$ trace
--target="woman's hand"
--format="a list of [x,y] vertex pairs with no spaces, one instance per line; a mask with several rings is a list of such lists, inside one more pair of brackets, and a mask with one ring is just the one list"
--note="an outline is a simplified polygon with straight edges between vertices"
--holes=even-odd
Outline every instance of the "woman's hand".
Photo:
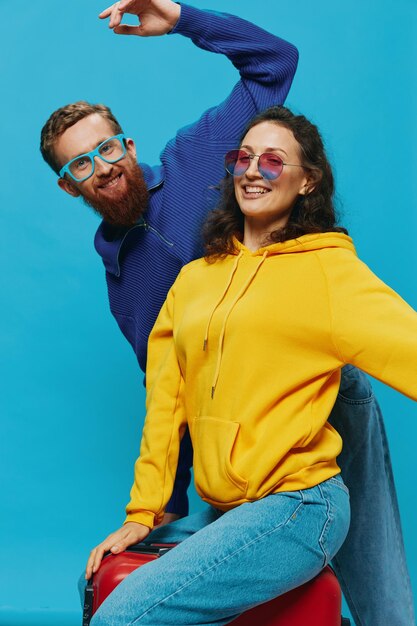
[[[146,37],[147,36],[157,36],[166,34],[174,27],[179,18],[181,9],[179,5],[171,0],[122,0],[112,5],[100,13],[99,17],[102,19],[109,17],[109,27],[113,29],[116,34],[134,35]],[[139,18],[140,24],[136,26],[121,24],[124,13],[135,15]]]
[[150,534],[150,528],[141,524],[134,522],[128,522],[121,528],[112,533],[101,543],[92,550],[89,557],[86,568],[86,573],[85,578],[88,580],[98,569],[102,560],[104,553],[110,550],[113,554],[117,554],[123,551],[129,546],[143,541]]

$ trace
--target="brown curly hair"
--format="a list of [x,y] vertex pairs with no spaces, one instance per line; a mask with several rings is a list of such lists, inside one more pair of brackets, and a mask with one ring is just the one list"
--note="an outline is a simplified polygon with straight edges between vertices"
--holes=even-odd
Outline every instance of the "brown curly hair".
[[[264,111],[253,118],[247,126],[242,136],[241,142],[251,128],[263,122],[273,122],[290,130],[299,144],[301,163],[310,173],[309,179],[311,191],[305,195],[299,195],[294,205],[288,222],[284,227],[270,233],[266,244],[286,241],[309,233],[336,232],[348,233],[345,228],[336,225],[336,213],[334,205],[334,179],[330,164],[325,153],[323,142],[317,127],[303,116],[294,114],[284,106],[274,106]],[[203,228],[203,235],[206,258],[213,260],[217,257],[235,253],[232,236],[243,237],[244,217],[240,209],[235,196],[233,177],[228,173],[220,184],[222,196],[218,207],[210,213]]]

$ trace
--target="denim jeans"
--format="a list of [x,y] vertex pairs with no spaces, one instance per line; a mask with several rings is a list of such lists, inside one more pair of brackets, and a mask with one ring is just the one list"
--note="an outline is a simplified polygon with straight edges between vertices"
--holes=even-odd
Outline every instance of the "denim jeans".
[[351,525],[345,542],[332,563],[353,617],[357,626],[415,626],[415,621],[410,581],[406,564],[399,512],[386,435],[381,413],[367,377],[361,372],[351,366],[346,366],[342,371],[342,379],[339,396],[329,420],[343,438],[343,450],[338,459],[344,482],[349,487],[351,506]]
[[244,611],[288,591],[312,578],[331,560],[342,544],[348,531],[350,514],[348,491],[340,477],[334,477],[310,489],[274,494],[252,503],[246,503],[224,513],[212,508],[180,520],[153,532],[147,540],[157,542],[180,542],[178,546],[162,557],[138,569],[122,581],[98,609],[91,622],[91,626],[195,626],[199,625],[216,626],[227,624]]

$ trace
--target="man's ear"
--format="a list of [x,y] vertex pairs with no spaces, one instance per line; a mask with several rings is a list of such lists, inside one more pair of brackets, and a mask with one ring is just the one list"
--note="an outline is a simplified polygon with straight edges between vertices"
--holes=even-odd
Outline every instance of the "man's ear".
[[133,139],[129,138],[126,138],[125,141],[127,150],[136,161],[136,155],[137,155],[136,151],[136,147]]
[[64,178],[59,178],[57,182],[59,187],[71,196],[76,197],[80,196],[80,192],[79,191],[71,182]]

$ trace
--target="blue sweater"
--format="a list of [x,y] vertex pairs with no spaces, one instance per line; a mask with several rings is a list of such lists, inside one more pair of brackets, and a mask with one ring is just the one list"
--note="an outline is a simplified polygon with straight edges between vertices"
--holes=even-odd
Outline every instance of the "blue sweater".
[[[201,228],[208,211],[218,202],[218,192],[215,188],[224,175],[223,158],[227,151],[237,146],[245,126],[254,115],[272,105],[284,103],[297,67],[298,53],[294,46],[248,22],[228,14],[201,10],[182,4],[180,19],[171,33],[177,33],[189,38],[200,48],[227,56],[240,73],[240,78],[227,98],[221,104],[206,111],[197,122],[180,130],[174,139],[170,140],[160,155],[161,164],[153,167],[141,164],[150,195],[147,210],[137,224],[129,229],[116,228],[104,222],[100,224],[95,237],[95,246],[105,265],[110,307],[123,333],[134,349],[141,369],[145,372],[148,337],[168,291],[183,265],[202,255]],[[188,510],[187,489],[189,484],[192,450],[189,437],[184,436],[173,494],[167,510],[184,516]]]

